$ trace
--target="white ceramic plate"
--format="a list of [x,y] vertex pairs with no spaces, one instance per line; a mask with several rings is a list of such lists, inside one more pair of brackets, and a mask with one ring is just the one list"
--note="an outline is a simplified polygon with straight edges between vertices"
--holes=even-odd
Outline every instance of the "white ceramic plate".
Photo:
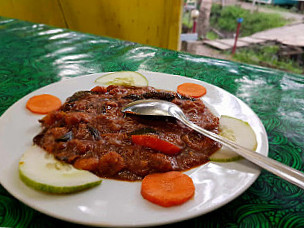
[[[140,194],[141,182],[128,182],[105,179],[100,186],[79,193],[68,195],[54,195],[36,191],[23,184],[18,175],[18,161],[27,148],[32,145],[32,138],[41,131],[38,121],[43,116],[30,113],[25,107],[26,101],[34,95],[46,93],[56,95],[63,101],[77,91],[90,89],[97,85],[93,81],[103,74],[93,74],[69,79],[49,85],[31,93],[12,105],[0,118],[0,180],[2,185],[15,197],[29,206],[45,214],[64,220],[77,223],[96,226],[148,226],[172,223],[201,215],[216,209],[226,204],[244,192],[256,179],[260,173],[260,169],[245,160],[226,163],[215,163],[211,162],[185,172],[193,179],[196,189],[194,198],[180,206],[165,208],[155,205],[143,199]],[[200,84],[207,88],[207,93],[202,99],[212,106],[217,113],[232,116],[249,122],[256,134],[258,143],[257,152],[266,155],[268,154],[268,142],[265,130],[257,115],[245,104],[234,96],[219,88],[204,82],[180,76],[149,72],[142,72],[148,79],[149,85],[157,88],[176,91],[178,85],[185,82],[192,82]]]

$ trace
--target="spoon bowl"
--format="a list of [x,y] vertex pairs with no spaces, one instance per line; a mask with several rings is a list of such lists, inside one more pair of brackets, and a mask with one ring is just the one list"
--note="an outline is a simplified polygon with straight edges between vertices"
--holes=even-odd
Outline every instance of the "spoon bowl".
[[147,100],[138,100],[128,104],[127,106],[123,107],[122,111],[125,113],[133,114],[138,115],[161,116],[172,116],[172,110],[175,110],[180,109],[178,106],[173,103],[167,101],[150,99],[145,99]]
[[202,134],[207,137],[212,139],[231,149],[246,159],[250,161],[260,167],[286,180],[291,183],[296,185],[304,190],[304,174],[297,170],[287,166],[279,162],[256,152],[243,147],[219,135],[202,128],[193,123],[188,119],[179,106],[171,102],[166,101],[162,100],[146,99],[147,100],[138,100],[129,104],[122,108],[122,112],[137,115],[162,116],[173,117],[177,119],[189,127]]

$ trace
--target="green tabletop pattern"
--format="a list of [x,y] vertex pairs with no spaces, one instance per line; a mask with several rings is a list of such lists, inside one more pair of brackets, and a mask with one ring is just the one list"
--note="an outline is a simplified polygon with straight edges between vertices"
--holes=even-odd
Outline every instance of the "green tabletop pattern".
[[[235,95],[249,105],[257,114],[265,126],[269,140],[269,156],[281,162],[304,172],[304,76],[292,74],[270,69],[221,60],[192,55],[186,53],[167,50],[113,39],[75,32],[68,30],[6,18],[0,18],[0,114],[2,115],[9,106],[30,92],[48,84],[63,79],[92,73],[127,70],[144,70],[181,75],[205,81],[222,88]],[[166,227],[304,227],[304,191],[297,187],[263,170],[256,182],[243,194],[228,204],[208,214],[184,222],[164,226]],[[0,184],[0,227],[85,227],[56,219],[43,214],[28,207],[14,198]]]

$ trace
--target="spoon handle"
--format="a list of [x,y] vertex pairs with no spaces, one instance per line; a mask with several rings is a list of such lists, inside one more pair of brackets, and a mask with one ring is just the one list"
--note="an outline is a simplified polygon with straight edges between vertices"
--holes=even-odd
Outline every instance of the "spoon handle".
[[176,117],[186,125],[200,133],[228,147],[240,155],[253,163],[270,172],[286,180],[291,183],[292,183],[301,188],[304,189],[304,173],[283,164],[279,162],[268,157],[251,150],[245,148],[223,137],[212,132],[206,130],[200,127],[188,120],[186,116],[179,114],[178,113]]

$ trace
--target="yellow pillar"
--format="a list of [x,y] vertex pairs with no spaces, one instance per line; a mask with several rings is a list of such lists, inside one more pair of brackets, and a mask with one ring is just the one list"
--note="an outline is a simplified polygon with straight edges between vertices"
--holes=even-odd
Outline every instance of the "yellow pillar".
[[63,27],[78,31],[116,38],[169,49],[179,50],[180,42],[182,8],[183,0],[43,0],[39,1],[35,0],[0,0],[0,16],[10,17],[34,22],[47,24],[59,27]]
[[15,18],[32,22],[46,24],[59,27],[66,27],[66,26],[62,12],[59,7],[58,0],[0,0],[0,16]]
[[67,22],[69,28],[90,33],[107,36],[140,43],[154,46],[178,50],[180,40],[182,8],[183,0],[84,0],[60,0]]

